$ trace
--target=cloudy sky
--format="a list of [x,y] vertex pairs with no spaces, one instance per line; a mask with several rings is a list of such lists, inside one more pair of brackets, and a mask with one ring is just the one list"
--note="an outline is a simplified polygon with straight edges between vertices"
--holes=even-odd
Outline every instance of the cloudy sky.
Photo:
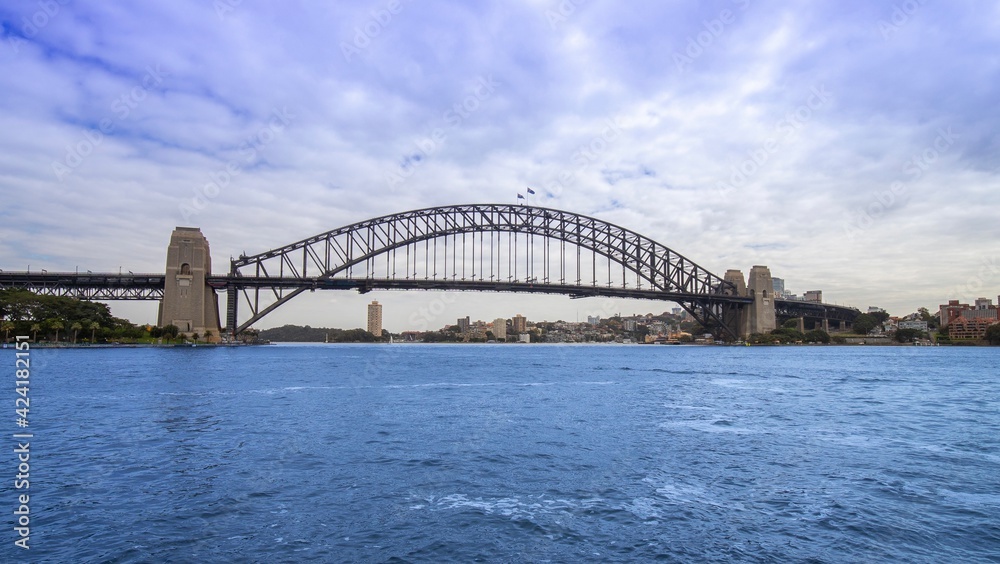
[[[717,273],[764,263],[795,293],[821,288],[827,301],[863,308],[876,304],[900,315],[949,299],[1000,295],[1000,138],[1000,3],[990,2],[717,0],[698,2],[612,2],[592,0],[269,2],[257,0],[208,0],[144,3],[45,0],[3,3],[0,87],[0,268],[162,272],[170,232],[177,225],[198,225],[210,240],[217,272],[226,271],[230,255],[260,252],[356,221],[413,208],[458,203],[512,203],[526,185],[537,190],[532,203],[599,217],[645,234]],[[420,319],[434,327],[465,315],[486,319],[523,313],[532,319],[573,319],[576,315],[664,311],[670,304],[488,294],[318,293],[297,298],[261,322],[260,328],[289,323],[349,327],[364,325],[364,305],[374,297],[385,303],[386,328],[403,331]],[[113,303],[113,311],[137,322],[155,322],[155,304]]]

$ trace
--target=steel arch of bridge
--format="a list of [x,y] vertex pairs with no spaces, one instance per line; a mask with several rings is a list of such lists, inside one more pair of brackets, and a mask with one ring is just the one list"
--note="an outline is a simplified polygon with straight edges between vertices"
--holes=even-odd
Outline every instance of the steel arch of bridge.
[[[641,234],[592,217],[554,209],[521,205],[474,204],[434,207],[386,215],[342,227],[269,251],[232,260],[230,276],[209,281],[216,287],[228,291],[227,329],[238,334],[278,307],[306,290],[355,288],[364,292],[375,288],[504,291],[568,294],[575,297],[604,296],[667,300],[677,302],[705,326],[717,326],[730,337],[735,337],[738,309],[753,299],[739,295],[735,286],[669,248]],[[252,317],[239,325],[237,318],[238,303],[248,305]],[[598,279],[598,259],[607,265],[607,282]],[[590,273],[583,266],[583,260],[588,258],[593,267]],[[423,276],[418,262],[423,259]]]

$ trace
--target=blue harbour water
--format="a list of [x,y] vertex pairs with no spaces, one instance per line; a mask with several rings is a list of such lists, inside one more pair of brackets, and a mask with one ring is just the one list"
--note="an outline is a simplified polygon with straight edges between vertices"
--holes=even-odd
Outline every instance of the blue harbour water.
[[[1000,350],[981,348],[749,347],[513,345],[281,345],[246,348],[32,350],[31,552],[15,550],[9,526],[0,560],[68,562],[694,562],[1000,562]],[[0,506],[9,517],[14,506],[13,455],[4,447]]]

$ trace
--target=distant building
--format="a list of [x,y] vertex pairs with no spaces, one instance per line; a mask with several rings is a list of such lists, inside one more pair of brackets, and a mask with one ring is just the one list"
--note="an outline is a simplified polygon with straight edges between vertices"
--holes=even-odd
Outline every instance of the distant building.
[[633,332],[637,330],[638,324],[635,319],[627,319],[623,321],[623,329],[629,332]]
[[601,320],[600,316],[588,316],[587,319],[587,323],[594,326],[599,325]]
[[772,277],[772,283],[774,294],[777,296],[783,296],[785,292],[785,284],[783,278]]
[[905,321],[900,321],[897,325],[898,329],[902,330],[907,329],[913,329],[924,332],[928,332],[929,328],[927,321],[921,320],[909,320]]
[[512,326],[511,328],[512,332],[520,334],[521,333],[525,333],[527,330],[527,319],[523,316],[517,313],[512,319]]
[[381,337],[383,329],[382,326],[382,305],[375,301],[368,305],[368,316],[367,325],[368,331],[377,337]]
[[954,320],[961,317],[963,312],[971,309],[971,305],[959,303],[959,300],[950,300],[947,304],[939,305],[940,325],[942,328],[946,327]]
[[822,290],[815,290],[813,291],[806,291],[803,296],[803,300],[807,302],[813,302],[822,303]]
[[950,340],[979,339],[983,339],[988,328],[997,322],[995,319],[958,317],[950,322],[948,326],[948,332]]
[[[954,339],[954,329],[964,335],[980,335],[978,336],[965,336],[956,338],[981,338],[985,331],[984,323],[986,327],[1000,321],[1000,310],[993,304],[991,299],[985,298],[977,298],[974,306],[961,303],[957,300],[949,300],[948,304],[940,306],[941,328],[949,327],[949,333]],[[962,327],[956,328],[952,326],[960,321],[971,321],[975,323],[962,323]]]
[[465,333],[469,332],[471,324],[469,315],[465,317],[457,319],[457,325],[461,333]]
[[523,333],[519,335],[519,342],[525,343],[529,343],[531,342],[530,335],[529,333]]
[[505,341],[507,336],[507,332],[506,328],[507,320],[504,318],[496,318],[493,323],[493,329],[492,331],[494,335],[496,340],[501,341]]
[[868,309],[867,313],[870,314],[876,313],[880,313],[885,311],[883,308],[874,306],[869,306]]
[[685,313],[683,309],[679,307],[674,307],[671,311],[673,315],[680,315],[683,313]]
[[965,310],[961,312],[961,317],[968,319],[987,319],[995,321],[998,321],[998,308],[991,306],[987,308],[981,308],[977,307],[973,309]]

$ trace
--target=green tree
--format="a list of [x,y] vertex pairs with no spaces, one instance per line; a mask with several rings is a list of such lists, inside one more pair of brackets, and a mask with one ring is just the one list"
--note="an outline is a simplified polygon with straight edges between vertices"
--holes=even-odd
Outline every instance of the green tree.
[[804,338],[806,342],[815,343],[829,343],[831,339],[830,335],[826,332],[819,329],[815,329],[805,333]]
[[204,338],[207,342],[211,342],[211,340],[214,335],[212,331],[211,330],[207,330],[206,332],[205,330]]
[[1000,345],[1000,324],[993,324],[987,328],[985,335],[985,339],[992,345]]
[[33,333],[33,342],[37,342],[37,333],[42,330],[41,324],[39,323],[33,323],[31,326],[31,330]]
[[195,332],[192,334],[192,338],[195,342],[196,341],[200,340],[200,336],[199,333]]
[[73,344],[76,344],[77,340],[78,332],[83,329],[83,325],[79,322],[74,322],[70,328],[73,332]]
[[[775,344],[780,343],[781,339],[780,335],[771,334],[753,333],[747,338],[747,342],[754,344]],[[680,340],[685,343],[685,336],[682,336]],[[689,336],[688,339],[693,340]]]
[[5,321],[0,326],[0,330],[3,330],[5,334],[5,341],[9,341],[9,335],[10,331],[13,331],[16,327],[14,323],[10,321]]
[[644,342],[645,338],[649,333],[649,329],[647,325],[640,325],[636,324],[636,329],[633,333],[634,337],[637,342]]
[[92,343],[96,342],[95,341],[96,331],[101,329],[101,325],[98,322],[94,321],[89,324],[90,331],[91,330],[92,331],[91,342]]
[[162,328],[162,337],[170,339],[176,339],[180,332],[177,326],[172,324],[168,324]]
[[877,324],[881,324],[888,320],[890,316],[889,313],[883,310],[879,310],[868,314],[862,314],[864,315],[868,315],[874,319]]
[[915,340],[923,336],[923,332],[915,329],[898,329],[893,336],[895,340],[900,343],[911,343]]
[[782,324],[782,328],[793,329],[797,329],[798,327],[798,319],[796,318],[794,319],[790,319],[786,321]]
[[57,319],[53,319],[48,321],[49,328],[55,330],[55,342],[59,342],[59,332],[65,327],[62,321]]
[[796,329],[780,328],[772,331],[771,335],[775,337],[778,342],[791,343],[805,341],[805,335]]
[[861,314],[854,320],[853,327],[853,332],[860,335],[866,335],[879,326],[881,322],[872,314]]

